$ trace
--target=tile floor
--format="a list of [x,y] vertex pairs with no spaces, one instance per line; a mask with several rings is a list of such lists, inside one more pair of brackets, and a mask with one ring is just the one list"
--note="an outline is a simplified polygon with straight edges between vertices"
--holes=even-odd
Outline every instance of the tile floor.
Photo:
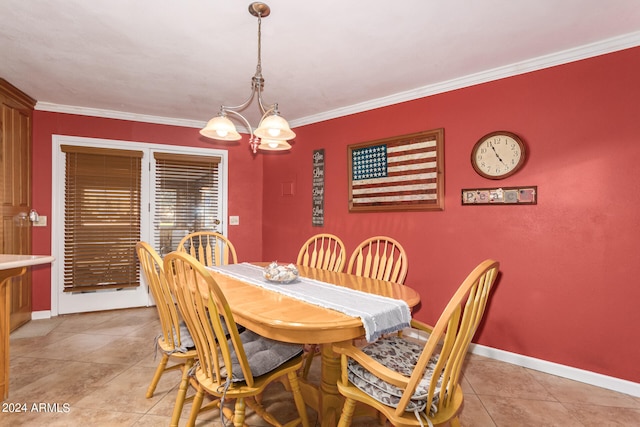
[[[141,308],[86,314],[70,315],[44,320],[32,321],[11,334],[11,363],[10,398],[1,405],[0,426],[168,426],[174,401],[174,388],[178,380],[177,372],[164,375],[153,398],[145,399],[145,393],[157,362],[154,358],[154,338],[159,328],[155,308]],[[465,406],[461,416],[461,422],[464,427],[477,426],[640,426],[640,398],[614,392],[470,354],[464,373]],[[295,418],[292,400],[279,383],[272,385],[263,401],[282,422]],[[217,410],[200,415],[197,425],[220,426]],[[247,418],[247,425],[262,426],[267,425],[254,415]],[[358,427],[376,425],[374,419],[362,419],[353,424]],[[188,417],[190,405],[185,405],[181,426]],[[313,426],[316,420],[316,413],[309,409],[309,416]],[[26,407],[27,412],[15,412]]]

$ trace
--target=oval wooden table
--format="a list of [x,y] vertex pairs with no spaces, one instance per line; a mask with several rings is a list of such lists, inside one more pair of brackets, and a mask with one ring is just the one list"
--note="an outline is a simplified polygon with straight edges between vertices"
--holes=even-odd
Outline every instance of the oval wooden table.
[[22,275],[26,272],[27,267],[35,265],[50,263],[54,261],[54,257],[50,256],[0,254],[0,306],[2,310],[0,317],[0,357],[0,392],[3,401],[7,399],[9,386],[9,347],[10,325],[10,292],[9,279]]
[[[323,426],[336,426],[342,406],[342,399],[337,390],[337,384],[340,374],[340,359],[333,351],[330,344],[362,337],[366,334],[361,320],[333,310],[320,307],[259,287],[214,271],[210,270],[226,297],[237,322],[259,334],[272,339],[299,344],[314,343],[321,345],[321,383],[319,387],[303,381],[301,385],[306,403],[317,411]],[[342,273],[333,272],[301,266],[297,266],[301,276],[361,291],[403,300],[412,308],[420,302],[420,295],[408,286]]]

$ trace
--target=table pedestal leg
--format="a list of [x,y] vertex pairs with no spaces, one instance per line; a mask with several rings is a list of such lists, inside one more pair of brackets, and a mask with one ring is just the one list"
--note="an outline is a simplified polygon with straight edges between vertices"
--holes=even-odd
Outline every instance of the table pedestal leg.
[[319,417],[320,417],[322,426],[336,426],[342,409],[343,399],[339,393],[337,387],[337,383],[340,377],[340,356],[332,351],[331,344],[323,344],[321,347],[321,359],[322,363],[321,368],[321,401]]

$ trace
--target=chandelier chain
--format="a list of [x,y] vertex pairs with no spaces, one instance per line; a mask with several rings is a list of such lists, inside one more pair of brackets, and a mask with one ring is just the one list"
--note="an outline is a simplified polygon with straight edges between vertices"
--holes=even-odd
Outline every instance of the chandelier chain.
[[260,76],[262,78],[261,56],[261,13],[258,13],[258,43],[257,56],[258,54],[257,61],[256,72],[256,76]]

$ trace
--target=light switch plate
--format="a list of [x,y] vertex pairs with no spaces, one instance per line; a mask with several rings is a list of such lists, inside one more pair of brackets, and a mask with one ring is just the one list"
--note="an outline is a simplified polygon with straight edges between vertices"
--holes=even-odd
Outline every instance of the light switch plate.
[[230,216],[229,219],[229,224],[232,225],[239,225],[239,216]]
[[38,220],[38,221],[33,222],[33,226],[36,227],[46,227],[47,225],[47,216],[39,215]]

